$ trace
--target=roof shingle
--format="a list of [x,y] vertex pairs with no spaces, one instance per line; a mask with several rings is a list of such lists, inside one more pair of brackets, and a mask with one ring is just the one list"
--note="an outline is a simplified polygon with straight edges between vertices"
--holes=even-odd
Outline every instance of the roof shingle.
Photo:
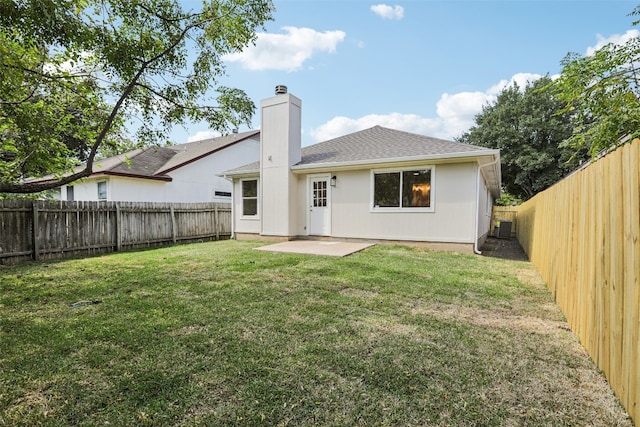
[[341,163],[359,161],[376,161],[390,159],[399,159],[407,157],[433,156],[440,155],[475,152],[485,150],[490,150],[480,147],[386,128],[378,126],[367,129],[303,148],[302,153],[302,160],[295,166],[331,163]]
[[[473,153],[485,151],[490,154],[493,150],[481,147],[387,128],[379,126],[374,127],[346,135],[313,145],[302,148],[302,159],[293,167],[313,167],[313,165],[338,165],[356,162],[366,162],[377,163],[389,160],[400,160],[407,158],[453,155],[463,153]],[[255,162],[226,172],[230,175],[258,172],[260,166],[259,162]]]
[[[138,149],[119,155],[95,161],[92,175],[106,174],[111,175],[120,175],[143,178],[167,180],[171,179],[167,174],[171,171],[207,156],[219,150],[241,141],[253,138],[260,134],[258,129],[239,133],[182,144],[164,147],[152,146]],[[45,181],[53,178],[52,174],[42,177],[30,181]],[[84,169],[84,165],[75,168],[76,172]]]

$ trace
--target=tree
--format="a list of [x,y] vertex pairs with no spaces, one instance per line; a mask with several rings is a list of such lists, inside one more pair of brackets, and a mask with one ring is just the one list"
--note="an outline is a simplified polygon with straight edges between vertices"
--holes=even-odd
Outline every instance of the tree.
[[482,112],[475,117],[476,124],[457,140],[462,142],[501,150],[502,181],[504,190],[517,198],[526,200],[556,182],[586,158],[585,150],[578,151],[562,145],[563,141],[570,137],[573,129],[570,114],[562,111],[563,105],[555,96],[551,89],[551,80],[548,76],[527,84],[523,91],[517,84],[504,88],[494,104],[484,106]]
[[[568,54],[562,62],[563,68],[560,76],[554,83],[558,90],[558,96],[564,103],[564,111],[570,113],[575,124],[574,132],[566,143],[574,147],[586,147],[593,158],[603,151],[640,135],[640,37],[635,37],[620,45],[610,43],[595,51],[592,55],[582,56],[575,53]],[[640,7],[636,7],[632,15],[640,15]]]
[[[172,127],[194,121],[205,121],[215,130],[226,132],[250,121],[256,106],[242,90],[220,86],[217,79],[224,73],[223,55],[239,51],[255,40],[257,29],[270,19],[273,7],[271,0],[203,0],[197,10],[187,10],[176,0],[1,0],[0,8],[0,193],[33,193],[57,187],[90,175],[97,153],[113,151],[123,141],[127,141],[126,127],[137,127],[136,139],[147,144],[160,142]],[[23,179],[53,173],[57,179],[46,182],[30,182]],[[74,173],[73,168],[84,161],[87,165]],[[216,96],[209,95],[214,87]]]

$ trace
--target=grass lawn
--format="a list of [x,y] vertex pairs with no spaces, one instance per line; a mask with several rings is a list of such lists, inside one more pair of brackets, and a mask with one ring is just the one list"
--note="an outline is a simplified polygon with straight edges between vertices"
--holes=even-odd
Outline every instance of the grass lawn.
[[[36,263],[0,268],[0,426],[137,426],[226,426],[233,425],[306,426],[632,426],[603,377],[574,337],[534,268],[528,263],[394,246],[377,246],[345,258],[268,253],[251,249],[263,243],[226,241],[188,245],[77,260]],[[95,304],[73,303],[97,300]]]

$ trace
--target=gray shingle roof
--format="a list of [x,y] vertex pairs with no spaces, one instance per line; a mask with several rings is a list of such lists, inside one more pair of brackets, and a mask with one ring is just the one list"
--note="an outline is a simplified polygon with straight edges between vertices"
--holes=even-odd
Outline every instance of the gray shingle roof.
[[377,126],[307,147],[302,150],[302,160],[295,166],[332,163],[343,163],[363,161],[377,161],[415,157],[439,156],[450,154],[468,153],[489,150],[481,147],[391,129]]
[[260,130],[252,130],[247,132],[237,133],[233,133],[225,136],[171,146],[169,148],[175,151],[175,155],[166,162],[162,167],[158,169],[156,173],[160,174],[168,172],[174,169],[194,160],[205,156],[242,140],[249,139],[253,137],[259,136]]
[[122,160],[107,169],[99,167],[102,162],[98,162],[99,166],[94,168],[94,172],[104,172],[108,171],[117,174],[121,174],[143,176],[163,175],[155,172],[176,155],[176,152],[170,147],[148,147],[143,149],[138,153],[127,153],[127,157],[121,156]]
[[[392,129],[379,126],[374,127],[302,148],[302,160],[292,168],[309,168],[315,165],[338,166],[351,163],[380,163],[390,160],[395,161],[419,157],[442,157],[458,155],[465,153],[476,153],[486,151],[489,155],[493,150],[485,148]],[[259,171],[259,161],[225,172],[230,175],[246,173],[254,173]]]
[[[225,136],[165,147],[152,146],[134,150],[123,154],[96,161],[93,166],[93,175],[99,174],[120,175],[144,178],[167,180],[171,179],[167,174],[171,171],[207,156],[221,149],[243,140],[254,138],[259,135],[259,129],[245,132],[229,134]],[[32,181],[43,181],[54,178],[51,174],[46,176]],[[76,168],[76,172],[83,169],[84,165]]]

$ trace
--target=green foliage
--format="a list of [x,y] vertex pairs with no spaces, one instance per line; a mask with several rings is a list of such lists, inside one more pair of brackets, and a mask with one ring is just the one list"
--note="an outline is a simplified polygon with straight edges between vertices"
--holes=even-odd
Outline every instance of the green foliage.
[[[223,55],[239,51],[256,40],[256,30],[271,18],[272,0],[203,0],[194,10],[175,0],[32,0],[28,1],[4,0],[0,4],[0,141],[0,192],[31,193],[49,189],[89,175],[98,152],[110,153],[131,145],[124,129],[137,126],[136,144],[166,143],[165,136],[172,127],[195,121],[206,121],[214,129],[224,133],[250,122],[255,106],[242,90],[220,86],[217,79],[224,73]],[[24,182],[24,178],[52,174],[59,179],[44,183]],[[86,162],[86,168],[69,174],[80,162]]]
[[458,139],[462,142],[501,150],[502,181],[504,190],[516,198],[526,200],[559,180],[586,158],[585,150],[575,150],[561,144],[570,137],[573,129],[570,114],[562,111],[563,105],[556,97],[552,89],[550,77],[544,77],[532,83],[528,83],[523,90],[516,84],[505,88],[499,95],[495,103],[484,107],[482,112],[476,116],[476,125]]
[[514,206],[518,205],[522,203],[522,201],[520,198],[513,196],[513,195],[503,191],[500,198],[495,201],[496,206]]
[[57,194],[59,197],[59,190],[55,189],[51,190],[46,190],[42,192],[36,193],[0,193],[0,200],[16,200],[20,199],[37,200],[53,200]]
[[[558,96],[565,104],[563,111],[571,114],[575,124],[574,132],[566,143],[571,147],[586,147],[593,158],[603,151],[640,135],[640,89],[638,82],[640,51],[640,37],[634,37],[622,45],[610,43],[597,50],[593,55],[583,56],[573,53],[568,54],[562,62],[563,68],[561,75],[554,83],[558,90]],[[633,11],[632,15],[640,15],[640,6]]]

